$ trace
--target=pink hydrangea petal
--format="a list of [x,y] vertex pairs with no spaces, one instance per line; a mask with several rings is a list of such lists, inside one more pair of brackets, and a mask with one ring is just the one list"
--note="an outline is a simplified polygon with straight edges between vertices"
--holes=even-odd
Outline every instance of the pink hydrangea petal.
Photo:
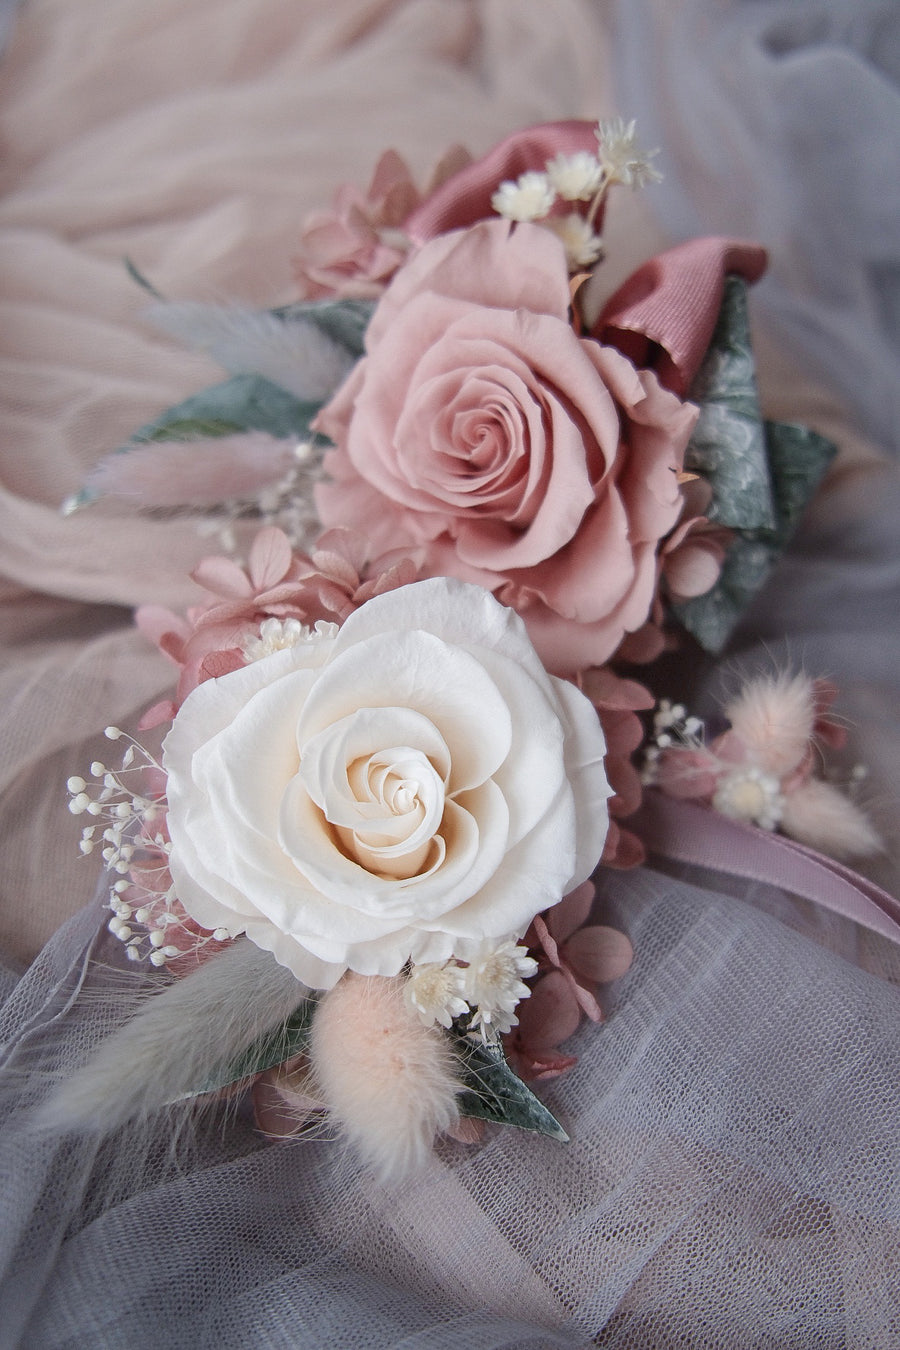
[[265,526],[257,533],[250,548],[248,563],[249,576],[254,588],[258,592],[263,591],[281,581],[291,566],[292,556],[290,544],[284,532],[275,526]]
[[209,591],[228,599],[253,597],[253,589],[249,580],[240,567],[229,559],[217,556],[203,559],[191,574],[192,579]]
[[485,1122],[481,1119],[460,1116],[445,1132],[449,1137],[462,1144],[470,1145],[479,1143],[483,1136],[485,1128]]
[[519,1030],[518,1042],[530,1051],[540,1051],[554,1048],[574,1033],[581,1021],[581,1011],[564,974],[558,970],[552,970],[537,980],[529,998],[518,1005]]
[[530,1053],[522,1051],[516,1053],[516,1070],[523,1079],[530,1082],[544,1082],[557,1078],[577,1063],[577,1056],[569,1055],[551,1051],[539,1053]]
[[252,1099],[256,1126],[263,1133],[274,1139],[290,1138],[299,1133],[319,1106],[312,1098],[282,1088],[264,1073],[252,1086]]
[[632,964],[634,954],[632,944],[626,935],[610,927],[592,924],[577,931],[566,943],[563,949],[565,959],[576,973],[591,981],[601,984],[613,981],[625,974]]
[[666,558],[664,568],[666,581],[673,595],[679,598],[692,598],[706,593],[712,588],[718,578],[721,568],[721,556],[715,548],[706,548],[699,538],[695,543],[687,542]]
[[201,681],[213,678],[217,678],[242,668],[246,665],[246,660],[240,649],[236,648],[214,651],[205,656],[200,664],[200,677]]
[[633,832],[624,829],[614,822],[611,822],[609,835],[602,859],[603,865],[620,870],[627,870],[640,865],[646,860],[646,850],[644,844]]
[[592,881],[587,880],[567,895],[547,912],[547,926],[557,942],[563,942],[585,923],[590,913],[595,897],[595,888]]
[[138,724],[138,729],[142,731],[152,729],[174,718],[176,710],[173,700],[163,700],[153,705],[144,712]]
[[552,965],[558,967],[560,963],[557,943],[551,935],[547,924],[541,915],[536,915],[529,930],[534,934],[536,943],[540,945]]
[[648,689],[637,681],[621,678],[607,668],[603,667],[589,670],[585,674],[582,681],[582,688],[587,697],[599,707],[605,710],[628,712],[642,710],[648,710],[654,706],[655,699]]

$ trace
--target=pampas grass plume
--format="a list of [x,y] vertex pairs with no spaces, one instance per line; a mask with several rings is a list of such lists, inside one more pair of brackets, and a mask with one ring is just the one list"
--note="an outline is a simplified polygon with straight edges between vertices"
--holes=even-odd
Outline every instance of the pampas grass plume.
[[436,1135],[452,1126],[458,1117],[456,1098],[462,1086],[454,1074],[454,1058],[447,1040],[436,1027],[425,1027],[403,999],[403,977],[365,977],[349,972],[321,1001],[313,1023],[311,1046],[312,1071],[335,1121],[382,1182],[396,1181],[424,1166]]
[[781,824],[782,831],[799,842],[837,858],[870,856],[881,850],[880,838],[861,809],[831,784],[814,778],[785,795]]
[[768,772],[781,779],[800,764],[807,752],[813,732],[816,712],[814,684],[806,675],[782,674],[774,677],[762,677],[749,681],[735,698],[725,705],[724,712],[737,736],[753,751],[756,762]]

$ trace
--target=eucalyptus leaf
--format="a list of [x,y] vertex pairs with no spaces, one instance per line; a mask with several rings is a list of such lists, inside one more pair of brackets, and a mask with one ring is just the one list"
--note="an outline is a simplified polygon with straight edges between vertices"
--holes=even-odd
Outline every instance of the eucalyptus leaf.
[[376,305],[375,300],[351,299],[299,302],[270,311],[276,316],[289,321],[304,320],[311,323],[357,358],[361,357],[365,350],[364,342],[366,330]]
[[456,1100],[461,1115],[541,1133],[563,1142],[568,1142],[568,1136],[554,1116],[511,1069],[499,1044],[485,1044],[459,1033],[454,1033],[455,1049],[460,1061],[460,1075],[466,1087]]
[[134,433],[131,439],[131,445],[163,441],[182,440],[187,441],[253,430],[266,432],[275,437],[304,439],[310,435],[310,424],[322,404],[300,401],[281,387],[258,375],[241,374],[206,389],[169,409]]
[[714,654],[720,653],[743,614],[774,568],[836,451],[836,447],[824,437],[806,427],[767,421],[764,425],[767,458],[773,489],[776,523],[772,529],[741,530],[730,547],[717,582],[711,591],[674,607],[675,614],[706,650]]
[[776,528],[776,517],[750,337],[746,282],[738,276],[727,276],[721,306],[711,342],[689,396],[700,408],[700,415],[685,455],[684,468],[702,475],[711,485],[714,493],[707,514],[712,521],[736,529]]
[[314,998],[307,998],[286,1021],[260,1037],[238,1056],[226,1063],[192,1091],[175,1099],[182,1101],[217,1091],[263,1072],[282,1063],[305,1050],[308,1046],[316,1002]]

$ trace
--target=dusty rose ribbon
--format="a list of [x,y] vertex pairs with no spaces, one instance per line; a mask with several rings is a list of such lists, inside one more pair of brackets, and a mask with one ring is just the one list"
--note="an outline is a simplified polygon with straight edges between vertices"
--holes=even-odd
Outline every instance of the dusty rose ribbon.
[[714,810],[652,790],[645,793],[640,813],[629,821],[650,852],[666,858],[769,884],[815,903],[900,944],[900,901],[843,865],[796,842],[729,819]]
[[717,237],[707,237],[689,240],[649,260],[633,273],[605,305],[592,331],[603,343],[617,347],[639,367],[655,369],[662,383],[684,398],[709,346],[720,307],[726,274],[738,274],[750,282],[758,280],[766,268],[766,251],[756,244]]
[[[654,368],[663,384],[685,397],[708,347],[720,307],[726,273],[738,273],[751,282],[757,280],[766,267],[766,252],[756,244],[715,237],[690,240],[648,261],[629,278],[605,306],[592,332],[603,342],[615,346],[639,366]],[[541,170],[556,153],[596,152],[595,122],[571,120],[533,126],[507,137],[484,156],[448,179],[407,218],[403,229],[420,245],[443,233],[494,216],[490,199],[501,182],[529,170]]]

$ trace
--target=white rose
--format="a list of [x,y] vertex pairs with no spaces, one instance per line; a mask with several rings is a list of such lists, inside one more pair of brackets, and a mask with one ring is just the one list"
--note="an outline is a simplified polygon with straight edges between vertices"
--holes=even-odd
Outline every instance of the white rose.
[[311,987],[329,988],[347,968],[365,975],[396,975],[407,962],[441,962],[523,934],[532,918],[590,875],[602,852],[608,821],[603,735],[594,708],[573,685],[547,675],[517,615],[481,588],[438,577],[376,597],[350,616],[336,635],[306,640],[197,687],[184,702],[165,741],[172,871],[181,904],[203,927],[245,934]]

